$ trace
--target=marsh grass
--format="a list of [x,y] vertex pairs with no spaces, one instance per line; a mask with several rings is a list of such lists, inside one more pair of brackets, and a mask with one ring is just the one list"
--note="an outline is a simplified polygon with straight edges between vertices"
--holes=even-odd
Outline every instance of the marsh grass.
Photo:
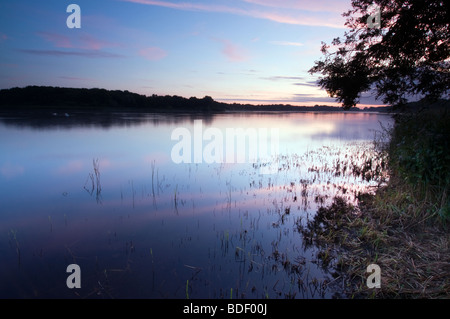
[[17,231],[12,229],[11,229],[9,233],[9,241],[12,248],[14,246],[17,256],[18,265],[20,268],[21,262],[21,252],[19,243],[17,237]]
[[[436,213],[436,202],[426,200],[434,197],[423,194],[430,191],[399,182],[396,178],[392,178],[389,186],[379,190],[376,195],[368,198],[363,208],[373,231],[378,236],[371,240],[371,245],[377,251],[377,262],[384,270],[383,281],[384,287],[380,292],[382,296],[409,298],[447,298],[450,294],[450,237],[448,231],[448,225]],[[377,241],[379,237],[383,238],[382,242]]]
[[[448,232],[437,225],[432,226],[417,222],[414,217],[405,218],[405,214],[393,210],[388,211],[379,206],[383,199],[376,195],[366,195],[364,201],[360,203],[361,211],[338,196],[330,206],[320,208],[314,219],[308,222],[307,226],[298,225],[298,229],[303,235],[307,243],[316,245],[321,248],[317,254],[322,266],[332,266],[337,270],[334,276],[341,279],[345,283],[342,287],[348,298],[446,298],[450,293],[450,281],[449,277],[450,265],[449,252],[450,244]],[[366,267],[374,262],[382,268],[381,289],[369,289],[366,285]]]
[[185,293],[186,295],[186,299],[189,299],[189,280],[187,280],[186,283]]
[[[418,116],[408,115],[397,121],[396,125],[388,133],[390,140],[384,144],[380,143],[376,144],[379,154],[384,154],[386,160],[383,169],[388,170],[389,179],[387,184],[378,187],[375,193],[358,193],[356,205],[341,197],[335,197],[331,205],[319,208],[314,218],[306,223],[297,222],[297,228],[302,234],[306,244],[316,244],[320,249],[317,255],[325,267],[331,263],[336,270],[335,277],[337,282],[342,282],[342,288],[349,298],[448,298],[450,294],[450,238],[448,230],[449,208],[448,188],[449,174],[448,161],[450,157],[447,146],[448,140],[448,113],[437,118],[435,113]],[[368,289],[366,283],[366,267],[374,262],[381,267],[381,289]],[[362,174],[369,163],[363,160],[361,169],[354,168],[353,171]],[[431,136],[437,137],[431,143]],[[428,156],[433,153],[433,160]]]
[[[97,159],[93,159],[93,173],[89,173],[86,181],[83,188],[92,196],[95,191],[96,199],[97,203],[101,203],[101,196],[102,188],[100,178],[100,166],[98,158]],[[90,189],[88,186],[90,180]]]

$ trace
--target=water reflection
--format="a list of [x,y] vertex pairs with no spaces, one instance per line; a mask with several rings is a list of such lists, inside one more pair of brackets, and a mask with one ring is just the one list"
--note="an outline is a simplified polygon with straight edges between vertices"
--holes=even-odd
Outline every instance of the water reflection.
[[[375,183],[355,168],[372,158],[366,150],[381,124],[391,121],[388,116],[373,114],[334,114],[292,113],[287,114],[220,114],[204,118],[197,115],[171,117],[151,114],[122,114],[104,118],[72,116],[46,121],[39,119],[2,118],[0,125],[0,201],[2,205],[0,216],[0,249],[2,256],[0,267],[0,296],[17,298],[80,298],[186,298],[186,287],[190,298],[229,298],[232,289],[234,298],[329,298],[339,292],[326,284],[332,269],[323,269],[318,262],[315,248],[305,246],[295,226],[311,217],[320,205],[326,205],[337,192],[351,199],[359,192]],[[178,126],[193,129],[195,119],[201,119],[205,127],[213,127],[224,131],[228,128],[278,128],[280,132],[278,170],[275,174],[260,174],[260,163],[200,163],[174,164],[170,155],[174,143],[170,135]],[[72,263],[80,264],[82,272],[82,289],[67,289],[65,268]]]

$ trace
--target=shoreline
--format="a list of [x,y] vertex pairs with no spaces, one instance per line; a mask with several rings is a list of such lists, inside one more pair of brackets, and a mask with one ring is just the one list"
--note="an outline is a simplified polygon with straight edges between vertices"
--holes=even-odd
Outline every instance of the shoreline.
[[[318,256],[324,262],[333,263],[337,270],[336,278],[344,283],[348,298],[406,299],[448,299],[450,295],[450,233],[449,164],[447,159],[450,154],[447,146],[449,133],[448,122],[449,112],[429,112],[405,115],[397,119],[393,129],[389,133],[390,141],[385,145],[378,145],[379,156],[386,156],[389,179],[387,184],[378,188],[374,194],[359,194],[358,205],[354,206],[341,198],[334,198],[334,202],[329,206],[320,208],[313,220],[305,227],[299,229],[306,237],[321,247]],[[369,288],[367,282],[369,275],[366,268],[373,263],[381,268],[381,288]]]
[[[109,112],[119,111],[124,112],[153,112],[172,113],[185,112],[192,113],[241,112],[284,112],[317,111],[342,112],[344,108],[325,105],[305,106],[296,106],[288,104],[261,104],[255,105],[251,104],[229,103],[219,102],[208,96],[201,98],[193,97],[187,98],[176,95],[172,96],[168,95],[163,96],[155,95],[147,96],[127,91],[98,89],[69,88],[42,86],[29,86],[22,88],[0,89],[0,112],[39,110],[58,110],[62,112],[67,112],[75,110],[83,110]],[[392,106],[374,106],[361,108],[355,107],[345,111],[354,112],[388,112],[392,110]]]

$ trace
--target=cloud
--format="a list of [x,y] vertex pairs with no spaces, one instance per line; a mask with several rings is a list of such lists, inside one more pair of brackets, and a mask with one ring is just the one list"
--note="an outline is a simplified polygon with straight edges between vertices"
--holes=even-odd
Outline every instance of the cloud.
[[17,50],[23,53],[37,55],[44,55],[58,57],[70,56],[74,56],[90,58],[122,58],[125,56],[118,54],[101,51],[73,51],[51,50],[41,50],[21,49]]
[[147,5],[158,6],[169,8],[182,10],[197,11],[221,12],[236,13],[240,13],[243,11],[241,10],[230,7],[221,5],[202,4],[192,3],[181,2],[183,3],[176,3],[165,1],[143,0],[123,0],[121,1],[135,3]]
[[0,32],[0,42],[4,41],[8,39],[8,36],[5,34]]
[[300,10],[316,12],[320,11],[323,12],[334,12],[340,14],[345,12],[350,8],[349,1],[345,0],[320,0],[310,1],[288,0],[242,0],[245,2],[262,6],[268,7],[272,7]]
[[288,46],[302,46],[305,44],[297,42],[281,41],[272,41],[268,43],[275,45]]
[[88,34],[85,34],[80,36],[81,45],[80,48],[92,50],[101,50],[102,48],[109,47],[116,47],[119,45],[118,44],[98,39]]
[[98,39],[93,36],[85,33],[81,35],[76,38],[72,38],[65,35],[51,32],[38,32],[37,35],[42,38],[48,42],[52,43],[54,47],[59,48],[71,48],[91,50],[100,50],[106,47],[117,47],[119,44]]
[[9,163],[5,163],[5,164],[1,166],[0,171],[1,175],[2,175],[6,178],[11,178],[22,175],[25,171],[25,168],[22,166],[14,164]]
[[217,41],[221,42],[223,44],[222,53],[226,56],[229,61],[234,62],[240,62],[248,60],[248,58],[247,54],[245,50],[228,40],[221,39],[217,39]]
[[301,80],[305,79],[303,77],[289,76],[271,76],[269,77],[261,77],[260,79],[273,81],[288,80]]
[[295,14],[289,13],[260,12],[252,16],[261,18],[284,24],[300,25],[309,26],[322,27],[341,28],[345,28],[344,23],[344,19],[338,15],[327,13],[317,13],[315,14],[299,12]]
[[298,86],[315,87],[319,87],[319,85],[315,82],[317,81],[309,81],[305,82],[300,82],[294,83],[292,84]]
[[59,78],[61,79],[73,81],[91,81],[94,79],[88,78],[77,77],[65,76],[60,76]]
[[60,34],[48,32],[38,32],[37,35],[49,42],[53,43],[54,46],[60,48],[73,48],[73,45],[69,37]]
[[156,47],[148,47],[150,48],[145,48],[140,50],[138,54],[148,60],[152,61],[156,61],[160,60],[164,58],[168,55],[166,51],[160,48]]
[[[341,15],[334,12],[325,11],[325,16],[318,6],[310,6],[308,12],[302,12],[302,7],[294,6],[297,11],[296,15],[292,13],[292,7],[284,5],[283,12],[274,12],[273,7],[275,7],[283,9],[283,6],[278,5],[278,1],[260,1],[260,3],[250,1],[246,1],[251,4],[264,4],[262,11],[260,5],[256,10],[254,5],[250,8],[241,8],[229,6],[212,4],[204,4],[189,2],[180,2],[176,3],[168,1],[142,0],[121,0],[125,2],[136,3],[146,5],[157,6],[180,10],[225,13],[268,20],[279,23],[287,24],[317,26],[323,26],[335,28],[344,28],[344,20]],[[324,3],[323,7],[327,8],[326,4],[330,3],[330,0],[327,1],[321,0],[321,3]],[[312,15],[310,11],[317,11]],[[269,10],[264,7],[271,7]],[[312,8],[316,10],[311,10]]]

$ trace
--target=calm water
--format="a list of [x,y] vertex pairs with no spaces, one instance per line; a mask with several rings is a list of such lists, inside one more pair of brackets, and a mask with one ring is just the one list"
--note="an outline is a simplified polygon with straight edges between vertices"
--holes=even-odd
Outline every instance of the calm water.
[[[350,164],[370,158],[369,148],[376,132],[391,121],[389,115],[373,114],[329,114],[300,113],[296,114],[229,114],[206,117],[193,116],[131,115],[117,114],[111,118],[75,114],[50,116],[46,119],[0,119],[0,298],[286,298],[329,298],[339,293],[331,275],[333,270],[322,267],[317,257],[317,249],[304,244],[296,225],[304,223],[315,214],[318,207],[330,203],[336,193],[352,199],[356,192],[374,184],[350,173]],[[195,158],[196,150],[205,150],[211,142],[203,135],[198,135],[200,122],[202,134],[214,132],[216,137],[214,155],[221,151],[225,160],[227,129],[250,128],[258,134],[258,148],[266,141],[269,157],[253,161],[247,156],[243,163],[211,162],[205,157]],[[173,148],[182,140],[171,138],[177,128],[190,133],[191,163],[174,163]],[[69,275],[65,270],[69,264],[79,264],[81,272],[81,288],[69,289],[65,283]],[[187,147],[177,155],[189,155]],[[274,145],[279,152],[270,153]],[[341,167],[347,163],[349,167],[347,171]],[[248,143],[245,150],[254,150]],[[218,142],[221,133],[224,143]]]

